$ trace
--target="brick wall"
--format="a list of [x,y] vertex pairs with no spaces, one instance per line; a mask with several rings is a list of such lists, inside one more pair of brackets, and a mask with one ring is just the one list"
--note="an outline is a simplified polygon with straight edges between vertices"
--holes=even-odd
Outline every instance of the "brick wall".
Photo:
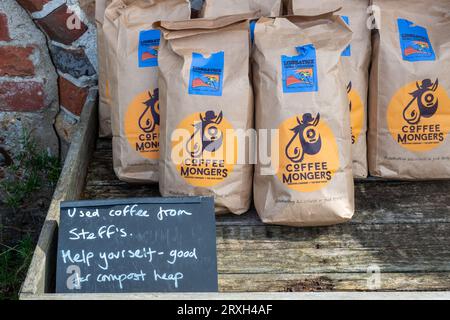
[[[60,100],[60,111],[53,121],[60,140],[61,154],[64,156],[69,146],[72,135],[76,128],[81,113],[88,101],[96,98],[97,92],[97,66],[94,15],[95,0],[1,0],[7,10],[0,10],[0,77],[21,77],[27,80],[21,84],[17,80],[10,81],[4,78],[0,83],[0,112],[35,112],[46,108],[45,95],[53,95]],[[58,76],[56,92],[49,92],[40,81],[33,81],[36,65],[40,63],[39,59],[42,55],[34,43],[22,42],[18,39],[12,39],[10,34],[11,24],[19,14],[17,10],[10,11],[9,7],[14,6],[12,2],[16,2],[15,7],[25,9],[30,19],[17,28],[22,29],[31,28],[27,24],[38,27],[47,40],[46,44]]]
[[59,142],[54,127],[55,118],[59,110],[57,82],[57,73],[51,61],[45,37],[33,23],[28,14],[13,0],[0,0],[0,150],[3,156],[13,157],[19,145],[19,140],[24,129],[30,131],[41,145],[50,152],[57,155],[59,151]]

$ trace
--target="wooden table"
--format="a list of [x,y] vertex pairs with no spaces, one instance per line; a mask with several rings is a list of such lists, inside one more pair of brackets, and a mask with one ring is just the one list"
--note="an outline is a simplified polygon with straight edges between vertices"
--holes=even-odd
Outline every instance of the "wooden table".
[[[418,183],[370,181],[356,183],[356,203],[357,211],[353,220],[349,223],[332,227],[316,228],[292,228],[262,224],[254,210],[242,216],[227,215],[217,217],[217,233],[219,284],[220,290],[226,292],[306,291],[367,290],[376,288],[383,290],[450,290],[450,182],[424,182]],[[83,195],[83,199],[100,199],[159,196],[158,186],[134,186],[118,180],[113,172],[111,142],[107,140],[99,140],[88,170],[87,183]],[[379,280],[371,271],[380,271]]]
[[[317,228],[297,228],[263,225],[254,210],[242,216],[225,215],[217,218],[217,237],[219,284],[220,291],[228,294],[191,296],[166,294],[116,295],[90,295],[82,297],[89,299],[124,298],[151,299],[155,298],[171,299],[195,297],[202,298],[307,298],[345,298],[348,291],[351,297],[365,297],[367,293],[355,296],[353,292],[374,291],[445,291],[433,297],[450,297],[450,181],[424,182],[386,182],[372,181],[356,182],[356,214],[351,222],[337,226]],[[97,140],[96,106],[89,110],[84,109],[79,130],[70,150],[21,294],[21,299],[80,299],[79,295],[54,295],[55,250],[60,201],[69,200],[159,196],[156,186],[132,185],[119,181],[113,172],[111,143],[107,140]],[[284,292],[284,294],[249,295],[238,292]],[[323,295],[298,293],[298,292],[327,292]],[[375,298],[389,297],[384,294]],[[427,295],[413,297],[432,297]]]

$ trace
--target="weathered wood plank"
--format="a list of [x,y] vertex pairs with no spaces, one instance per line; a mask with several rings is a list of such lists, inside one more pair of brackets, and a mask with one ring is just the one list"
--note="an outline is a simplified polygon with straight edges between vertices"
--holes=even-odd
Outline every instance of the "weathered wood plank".
[[[376,264],[382,271],[382,290],[449,290],[450,251],[445,244],[450,242],[450,182],[403,182],[370,180],[356,183],[356,199],[357,211],[353,220],[345,224],[323,228],[294,228],[264,225],[253,210],[242,216],[227,215],[217,217],[218,265],[221,291],[253,291],[322,290],[367,290],[367,267]],[[99,141],[100,149],[95,153],[93,166],[97,169],[89,174],[85,195],[89,198],[140,196],[158,195],[157,186],[134,186],[118,181],[112,171],[110,143],[106,141]]]
[[[103,186],[99,185],[95,186],[87,187],[83,193],[82,198],[85,199],[117,199],[133,197],[151,197],[160,196],[159,192],[157,187],[137,186],[133,186],[131,189],[130,186],[126,184],[124,185],[121,184],[113,186]],[[109,190],[108,192],[105,192],[105,188]]]
[[46,220],[38,241],[26,279],[21,290],[21,295],[26,294],[41,294],[50,290],[53,285],[54,271],[56,258],[53,253],[55,244],[57,224],[59,220],[59,206],[61,201],[79,199],[85,184],[85,178],[87,174],[88,166],[90,159],[94,149],[97,135],[97,105],[96,101],[91,101],[84,109],[81,116],[79,126],[73,138],[73,142],[66,157],[66,160],[51,203],[49,209]]
[[370,265],[377,265],[384,272],[392,273],[399,272],[403,273],[412,272],[450,272],[450,266],[449,262],[450,248],[446,249],[441,247],[428,248],[430,254],[425,254],[424,250],[412,248],[386,250],[370,248],[358,249],[349,249],[345,248],[324,250],[304,249],[292,249],[278,250],[279,254],[273,254],[273,251],[262,250],[226,251],[218,251],[218,267],[219,273],[260,273],[264,274],[283,273],[351,273],[365,272]]
[[272,274],[268,276],[265,274],[219,274],[219,290],[222,292],[307,292],[354,291],[370,291],[374,290],[381,291],[444,291],[450,289],[450,273],[381,273],[379,276],[379,283],[374,283],[372,274],[365,273],[342,273],[284,274]]
[[446,249],[450,239],[450,223],[442,224],[424,224],[410,225],[406,224],[354,225],[347,224],[324,228],[291,228],[275,226],[242,226],[238,227],[223,225],[217,226],[217,244],[218,250],[228,251],[261,250],[269,251],[295,249],[334,250],[344,248],[358,250],[362,249],[399,250],[411,248],[426,252],[432,248],[441,248]]
[[275,300],[334,300],[338,301],[347,300],[394,300],[398,299],[403,300],[446,300],[450,299],[450,292],[404,292],[400,293],[396,292],[305,292],[303,293],[208,293],[157,293],[151,294],[147,293],[111,294],[52,294],[32,295],[26,294],[22,296],[23,299],[34,300],[175,300],[238,300],[242,301],[251,300],[264,300],[268,301]]

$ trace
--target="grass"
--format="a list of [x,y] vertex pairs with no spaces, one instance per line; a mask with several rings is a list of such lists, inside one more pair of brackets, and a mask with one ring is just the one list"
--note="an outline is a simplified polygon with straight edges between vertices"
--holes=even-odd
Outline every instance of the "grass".
[[[0,183],[0,199],[3,203],[3,206],[12,209],[14,215],[21,215],[25,214],[21,210],[30,205],[34,205],[33,201],[42,193],[42,189],[52,191],[58,180],[60,174],[61,168],[60,162],[58,158],[52,156],[45,150],[40,149],[28,131],[23,131],[20,140],[19,152],[13,160],[13,164],[6,168],[5,173],[5,177]],[[32,234],[28,234],[12,240],[15,245],[9,245],[0,243],[0,300],[9,299],[17,299],[21,284],[25,278],[26,274],[35,246],[35,242]],[[41,226],[36,224],[36,235]]]
[[0,191],[3,195],[5,205],[10,208],[17,209],[23,204],[24,200],[28,199],[32,193],[45,186],[55,187],[61,170],[61,167],[59,159],[48,154],[46,150],[39,149],[35,141],[27,131],[24,131],[20,139],[21,150],[14,160],[14,164],[7,168],[7,178],[0,182]]
[[33,240],[30,236],[25,236],[14,248],[0,243],[0,300],[18,299],[18,294],[21,285],[24,279],[34,251],[35,244]]

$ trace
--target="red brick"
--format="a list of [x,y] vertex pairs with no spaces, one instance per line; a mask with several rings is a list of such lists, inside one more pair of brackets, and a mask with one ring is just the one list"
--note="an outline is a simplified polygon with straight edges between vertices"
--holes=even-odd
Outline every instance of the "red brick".
[[9,41],[11,40],[9,34],[8,21],[7,17],[4,13],[0,13],[0,41]]
[[31,81],[16,82],[12,81],[5,81],[0,83],[0,111],[6,111],[29,112],[38,111],[44,108],[45,104],[43,82]]
[[21,6],[31,13],[39,11],[41,11],[46,3],[50,2],[50,0],[16,0]]
[[34,52],[34,48],[30,46],[25,47],[9,46],[0,47],[0,76],[31,76],[35,74],[35,69],[33,63],[30,59],[30,55]]
[[68,21],[73,21],[73,15],[76,13],[68,12],[68,7],[64,4],[55,10],[45,17],[41,19],[36,19],[35,21],[52,40],[68,45],[69,45],[83,35],[88,29],[86,25],[80,20],[80,28],[76,29],[69,29],[67,25]]
[[61,105],[72,113],[76,115],[80,115],[82,110],[84,106],[89,93],[88,88],[82,88],[78,87],[69,81],[62,77],[58,77],[60,106]]

